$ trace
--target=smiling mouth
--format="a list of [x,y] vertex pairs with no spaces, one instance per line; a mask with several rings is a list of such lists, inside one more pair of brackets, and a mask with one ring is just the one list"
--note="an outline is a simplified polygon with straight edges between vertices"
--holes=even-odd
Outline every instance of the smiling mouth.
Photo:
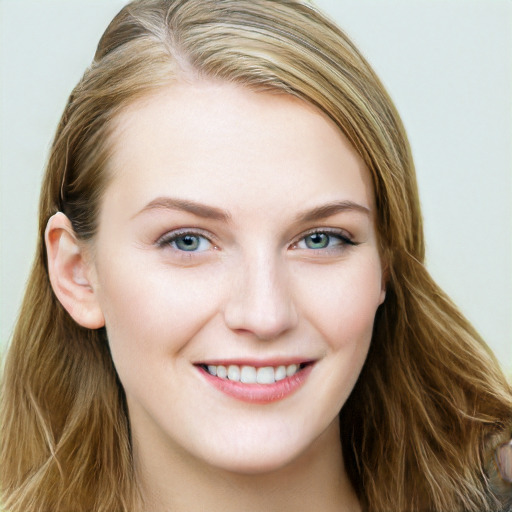
[[210,375],[222,379],[245,384],[253,384],[268,385],[285,380],[294,376],[313,363],[305,362],[303,363],[272,366],[265,366],[259,367],[247,365],[236,365],[238,364],[222,365],[200,364],[199,366]]
[[316,361],[310,360],[308,361],[287,361],[285,365],[283,361],[275,362],[275,365],[271,365],[269,360],[266,364],[262,362],[256,366],[240,361],[236,365],[234,361],[221,364],[214,364],[214,361],[195,364],[205,381],[224,394],[241,401],[256,404],[266,404],[282,400],[293,394],[303,386],[311,372]]

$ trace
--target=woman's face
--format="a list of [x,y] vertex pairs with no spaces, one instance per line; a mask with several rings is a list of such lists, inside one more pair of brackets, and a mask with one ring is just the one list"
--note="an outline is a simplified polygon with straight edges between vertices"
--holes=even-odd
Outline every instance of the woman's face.
[[265,472],[285,466],[307,453],[330,448],[337,439],[337,416],[357,380],[368,350],[376,311],[384,299],[382,273],[374,227],[374,201],[369,171],[333,122],[309,104],[287,95],[255,92],[225,83],[202,82],[189,85],[174,85],[129,107],[118,119],[110,168],[112,179],[103,198],[92,266],[93,288],[104,316],[113,359],[126,394],[136,455],[142,458],[189,457],[226,470],[249,473]]

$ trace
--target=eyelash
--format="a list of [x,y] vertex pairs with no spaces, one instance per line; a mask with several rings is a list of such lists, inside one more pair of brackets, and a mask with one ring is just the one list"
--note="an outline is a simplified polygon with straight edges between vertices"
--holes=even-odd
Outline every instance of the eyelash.
[[209,236],[204,233],[200,231],[193,231],[184,229],[186,230],[180,230],[167,233],[161,237],[157,240],[156,244],[159,248],[163,248],[171,246],[175,251],[185,254],[197,253],[198,252],[203,252],[208,249],[203,249],[202,251],[198,251],[194,250],[188,251],[181,249],[175,245],[178,240],[188,237],[207,241],[207,243],[211,245],[211,248],[215,248],[215,245],[212,241]]
[[[333,229],[319,229],[317,228],[308,232],[301,234],[299,239],[290,246],[294,249],[306,250],[326,253],[343,251],[348,246],[354,246],[359,245],[344,231]],[[324,235],[328,237],[328,246],[319,248],[305,247],[299,247],[300,242],[305,242],[307,238],[314,235]],[[340,242],[330,247],[332,239],[336,239]]]
[[[344,231],[333,229],[317,229],[301,234],[299,238],[289,246],[293,249],[312,251],[333,252],[344,250],[348,246],[354,246],[358,245]],[[156,241],[156,245],[160,248],[170,247],[184,256],[204,252],[211,248],[215,249],[217,248],[209,235],[203,232],[184,229],[167,233],[161,237]],[[192,250],[188,251],[180,248],[176,245],[178,240],[187,238],[186,237],[199,240],[199,248],[202,244],[201,240],[206,241],[210,246],[199,250]],[[300,242],[305,242],[307,238],[315,235],[324,235],[328,237],[328,245],[325,247],[314,248],[310,247],[299,247]],[[330,247],[332,239],[336,239],[340,242]]]

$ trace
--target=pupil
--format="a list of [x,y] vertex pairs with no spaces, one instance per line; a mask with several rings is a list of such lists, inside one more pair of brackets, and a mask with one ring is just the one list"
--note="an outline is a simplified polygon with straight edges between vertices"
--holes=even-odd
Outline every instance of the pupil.
[[325,248],[328,242],[328,237],[326,234],[322,233],[316,233],[311,235],[307,238],[307,242],[306,245],[310,248]]
[[182,237],[176,241],[178,247],[185,250],[192,250],[197,248],[199,244],[198,241],[197,237],[187,235]]

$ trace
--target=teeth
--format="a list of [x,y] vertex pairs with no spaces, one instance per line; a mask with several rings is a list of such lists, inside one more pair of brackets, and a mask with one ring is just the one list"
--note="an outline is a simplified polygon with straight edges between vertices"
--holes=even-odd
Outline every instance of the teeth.
[[240,381],[243,383],[256,383],[257,379],[257,372],[255,367],[247,366],[243,366],[241,369],[241,374]]
[[240,367],[236,365],[230,365],[228,368],[227,372],[227,376],[229,380],[236,381],[240,381],[241,371],[240,372]]
[[286,371],[286,375],[289,377],[293,375],[297,372],[298,368],[298,365],[294,364],[287,366]]
[[282,365],[275,369],[275,380],[277,381],[282,380],[287,377],[286,371],[286,367]]
[[262,368],[258,368],[256,377],[257,383],[262,384],[270,384],[275,382],[274,372],[274,368],[272,367],[260,367]]
[[302,367],[297,364],[293,364],[286,366],[282,365],[275,367],[270,366],[257,368],[252,366],[247,366],[229,365],[228,367],[221,365],[210,365],[206,366],[207,371],[212,375],[224,379],[250,384],[258,383],[261,384],[271,384],[296,374]]

